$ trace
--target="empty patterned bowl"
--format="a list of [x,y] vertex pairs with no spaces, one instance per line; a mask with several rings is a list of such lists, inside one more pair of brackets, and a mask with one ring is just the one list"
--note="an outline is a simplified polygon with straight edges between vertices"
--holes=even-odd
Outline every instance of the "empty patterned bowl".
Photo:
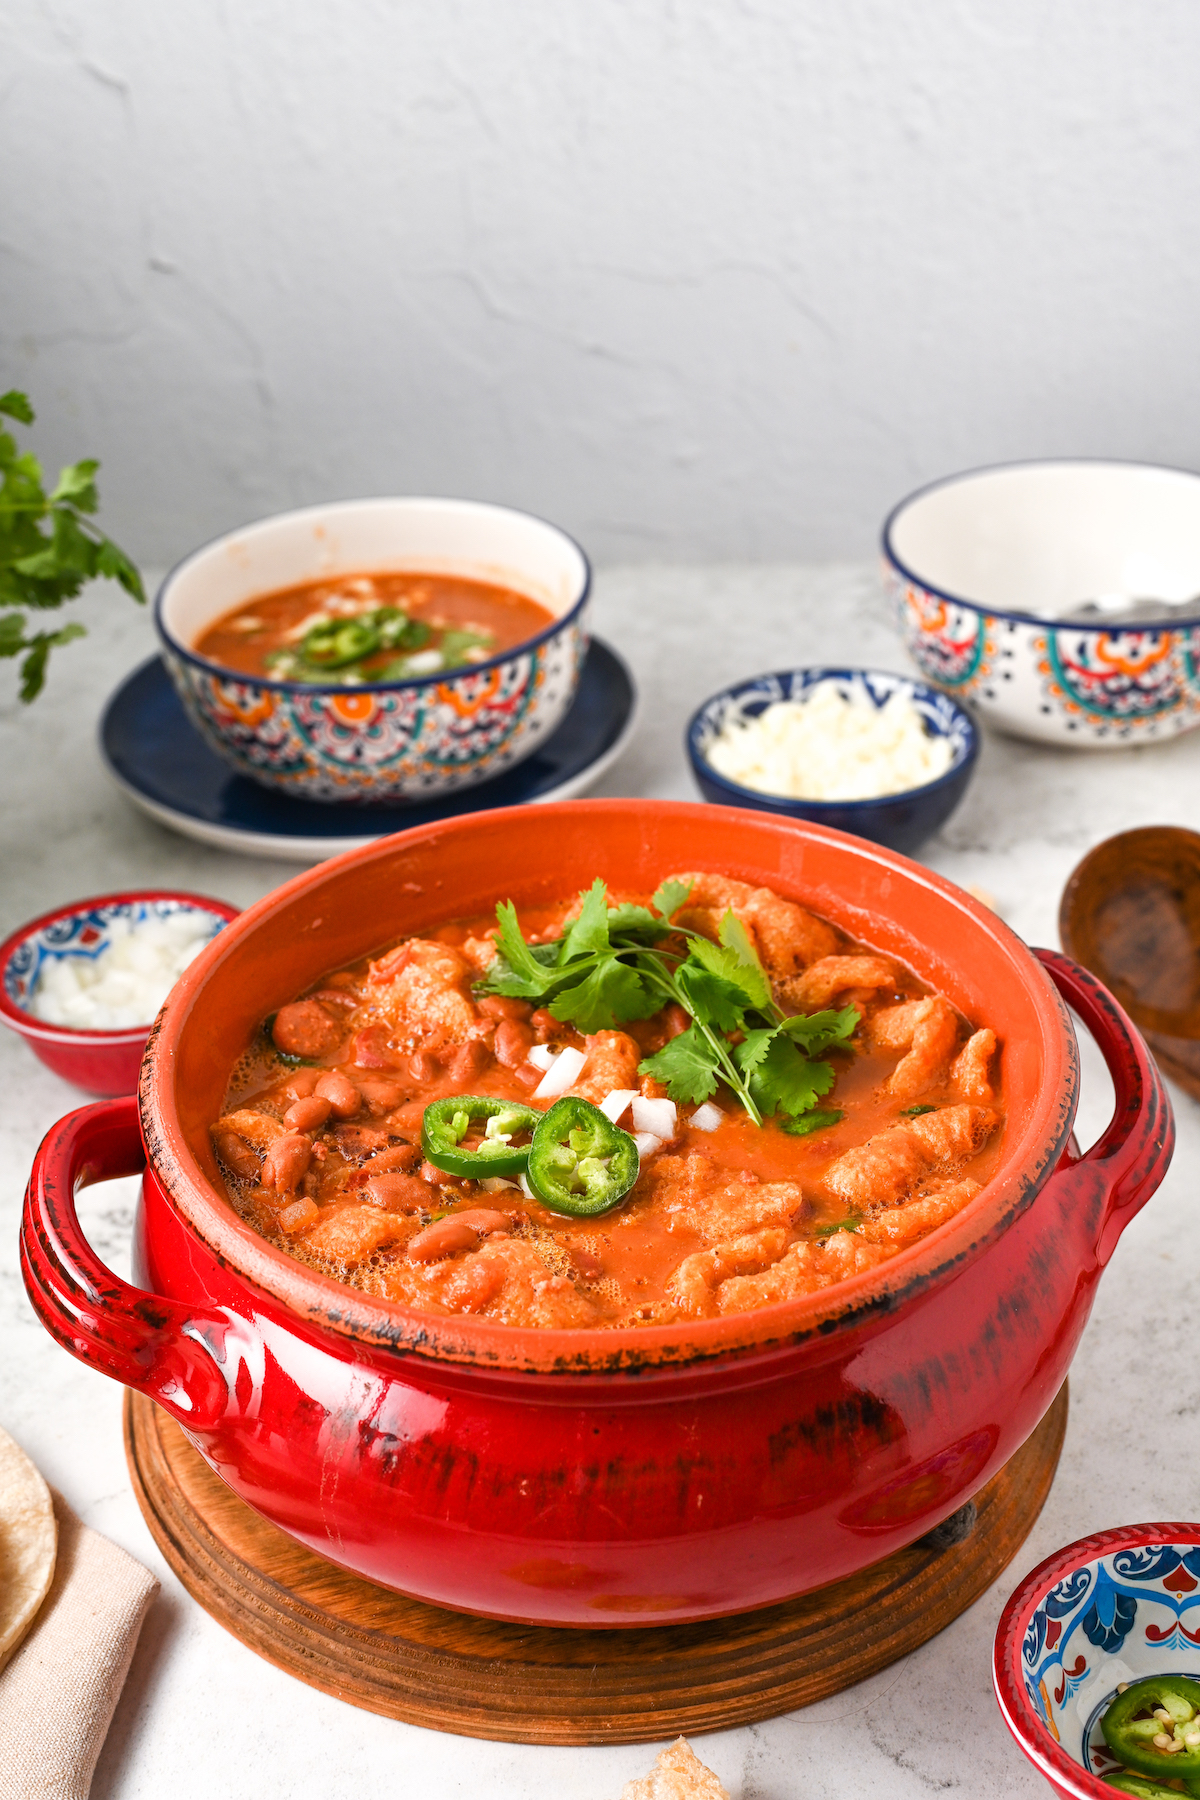
[[1053,461],[1006,465],[950,477],[904,499],[884,522],[882,544],[885,583],[907,649],[928,679],[971,705],[982,718],[1015,735],[1082,748],[1119,747],[1172,736],[1200,725],[1200,475],[1156,466],[1098,461]]
[[149,918],[160,920],[194,914],[198,937],[206,941],[238,914],[238,909],[218,900],[182,892],[153,890],[110,895],[77,901],[25,924],[0,945],[0,1021],[25,1039],[36,1056],[54,1071],[90,1093],[107,1097],[135,1092],[142,1057],[157,1005],[143,1021],[113,1029],[49,1022],[29,1009],[50,965],[68,963],[94,965],[119,936]]
[[[156,599],[155,620],[168,670],[191,719],[210,746],[239,772],[269,787],[317,801],[396,804],[471,786],[518,764],[557,728],[574,698],[585,650],[590,568],[582,549],[564,533],[542,520],[504,507],[446,499],[380,498],[322,505],[272,517],[227,535],[194,552],[168,575]],[[288,680],[230,670],[196,653],[195,643],[218,618],[259,595],[338,577],[409,572],[472,578],[514,589],[545,606],[554,622],[538,634],[492,658],[440,673],[352,685]]]
[[[1121,1768],[1104,1740],[1099,1721],[1122,1685],[1155,1676],[1182,1675],[1200,1681],[1200,1524],[1152,1523],[1113,1529],[1079,1541],[1055,1553],[1024,1579],[1003,1610],[995,1638],[993,1680],[1002,1714],[1018,1744],[1058,1794],[1078,1800],[1111,1800],[1115,1790],[1102,1779]],[[1163,1757],[1163,1780],[1171,1778],[1171,1759]]]
[[[689,722],[685,741],[697,785],[709,802],[760,810],[845,831],[911,855],[947,820],[963,796],[978,758],[979,732],[969,713],[948,695],[908,676],[881,671],[812,667],[762,675],[726,688],[704,702]],[[948,739],[953,754],[949,768],[934,780],[894,793],[853,800],[804,799],[769,793],[737,783],[714,768],[707,756],[713,741],[729,723],[755,717],[776,701],[802,701],[828,682],[846,692],[856,689],[880,709],[899,692],[906,695],[919,714],[927,736]]]

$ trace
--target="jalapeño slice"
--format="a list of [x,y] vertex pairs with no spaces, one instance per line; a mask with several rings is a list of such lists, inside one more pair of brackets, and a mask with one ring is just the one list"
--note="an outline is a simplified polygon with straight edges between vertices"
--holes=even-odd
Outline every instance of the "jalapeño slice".
[[619,1203],[634,1185],[641,1165],[635,1139],[612,1123],[600,1109],[584,1098],[563,1097],[540,1118],[531,1142],[526,1178],[532,1193],[553,1211],[572,1216],[589,1216],[606,1212]]
[[[530,1145],[512,1145],[511,1138],[521,1133],[532,1133],[544,1115],[531,1107],[495,1096],[451,1096],[432,1102],[425,1110],[422,1122],[422,1150],[427,1160],[447,1173],[466,1178],[484,1178],[497,1175],[518,1175],[525,1170],[530,1154]],[[480,1138],[469,1146],[463,1142],[473,1128],[483,1125]]]
[[[1200,1774],[1200,1683],[1183,1676],[1161,1675],[1137,1681],[1116,1697],[1102,1717],[1100,1726],[1111,1753],[1130,1770],[1162,1778],[1192,1778]],[[1168,1750],[1155,1744],[1156,1736],[1171,1740],[1174,1747]]]

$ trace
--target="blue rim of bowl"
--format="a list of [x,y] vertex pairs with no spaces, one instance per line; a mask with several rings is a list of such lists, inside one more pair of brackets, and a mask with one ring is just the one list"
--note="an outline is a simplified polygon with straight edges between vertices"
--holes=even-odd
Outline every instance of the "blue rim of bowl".
[[[1063,622],[1044,615],[1000,609],[953,593],[934,584],[908,567],[891,545],[891,532],[901,513],[911,505],[940,489],[985,475],[1002,473],[1010,469],[1061,468],[1081,465],[1119,469],[1140,469],[1185,476],[1200,482],[1200,471],[1133,459],[1117,459],[1097,457],[1025,458],[970,468],[933,481],[908,494],[889,511],[881,529],[880,544],[883,557],[905,580],[950,604],[963,607],[989,617],[1046,628],[1111,633],[1116,629],[1112,623]],[[1200,612],[1177,616],[1165,622],[1124,628],[1157,631],[1200,626]]]
[[[435,681],[485,673],[543,644],[575,620],[592,594],[592,566],[580,543],[558,525],[536,514],[490,502],[430,495],[378,495],[356,500],[330,502],[270,515],[221,534],[193,549],[171,568],[158,587],[153,606],[153,624],[162,643],[172,655],[220,678],[292,694],[380,693],[428,686]],[[396,500],[458,504],[515,515],[546,527],[570,544],[582,560],[584,575],[582,591],[569,610],[542,631],[488,661],[388,682],[323,684],[291,681],[234,670],[205,658],[183,644],[168,631],[162,618],[163,600],[171,584],[194,560],[256,526],[318,514],[325,515],[338,508],[391,502]]]
[[[686,741],[690,760],[704,768],[705,776],[730,792],[740,803],[755,806],[767,801],[779,806],[857,812],[931,796],[971,769],[978,757],[981,740],[980,729],[970,712],[957,699],[932,684],[894,671],[860,668],[839,668],[813,665],[763,673],[717,691],[698,706],[688,723]],[[861,675],[881,676],[902,683],[911,693],[949,704],[967,725],[967,750],[944,774],[920,786],[870,798],[843,800],[806,799],[770,793],[738,784],[714,769],[695,742],[702,715],[714,702],[726,697],[731,698],[765,680],[784,681],[801,674],[817,677],[812,686],[829,679],[851,680]]]

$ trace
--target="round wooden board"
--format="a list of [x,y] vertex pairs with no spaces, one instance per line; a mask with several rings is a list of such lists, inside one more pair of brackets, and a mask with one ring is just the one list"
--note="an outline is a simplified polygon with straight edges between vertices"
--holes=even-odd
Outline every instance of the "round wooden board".
[[584,1630],[513,1625],[431,1607],[347,1573],[290,1539],[230,1492],[165,1414],[141,1395],[126,1395],[125,1448],[135,1492],[158,1546],[189,1592],[234,1635],[273,1663],[327,1693],[374,1712],[432,1729],[503,1741],[572,1745],[653,1741],[755,1722],[823,1699],[885,1667],[931,1638],[975,1600],[1013,1558],[1046,1501],[1061,1449],[1068,1412],[1065,1385],[1035,1433],[976,1498],[979,1522],[965,1541],[940,1551],[918,1543],[844,1581],[768,1609],[686,1626]]

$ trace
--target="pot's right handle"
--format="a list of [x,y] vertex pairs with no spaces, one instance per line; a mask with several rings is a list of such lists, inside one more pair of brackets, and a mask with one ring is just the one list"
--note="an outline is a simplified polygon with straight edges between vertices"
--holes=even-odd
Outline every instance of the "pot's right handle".
[[50,1335],[80,1360],[155,1400],[186,1428],[199,1431],[216,1424],[224,1412],[228,1395],[224,1377],[205,1340],[228,1325],[224,1313],[200,1311],[130,1286],[108,1269],[91,1247],[81,1229],[75,1205],[75,1190],[91,1183],[140,1173],[145,1165],[136,1096],[125,1096],[78,1109],[57,1122],[37,1151],[26,1192],[20,1246],[22,1272],[33,1308]]
[[1096,1254],[1101,1267],[1107,1263],[1123,1230],[1161,1183],[1173,1156],[1176,1122],[1161,1076],[1141,1036],[1113,996],[1088,970],[1062,953],[1037,948],[1035,953],[1065,1000],[1090,1032],[1106,1063],[1114,1088],[1114,1112],[1107,1129],[1092,1147],[1081,1156],[1070,1160],[1073,1168],[1093,1172],[1103,1183],[1106,1205]]

